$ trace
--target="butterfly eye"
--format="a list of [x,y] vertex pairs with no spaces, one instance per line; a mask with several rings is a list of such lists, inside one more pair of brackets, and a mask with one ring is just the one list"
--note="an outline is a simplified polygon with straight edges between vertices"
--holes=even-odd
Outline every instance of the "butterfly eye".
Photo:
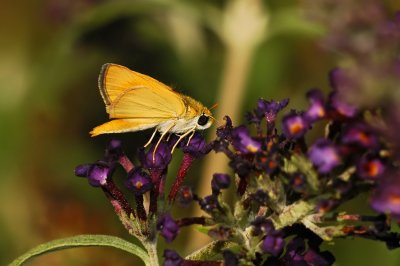
[[197,124],[198,122],[198,125],[202,126],[206,125],[209,120],[209,117],[203,114],[199,117]]

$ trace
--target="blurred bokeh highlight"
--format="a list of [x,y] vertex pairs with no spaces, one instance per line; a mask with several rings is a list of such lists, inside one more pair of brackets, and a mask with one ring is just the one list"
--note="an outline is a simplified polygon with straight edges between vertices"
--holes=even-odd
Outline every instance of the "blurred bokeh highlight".
[[[97,86],[97,79],[102,64],[110,62],[124,65],[136,71],[147,74],[200,101],[206,106],[219,105],[215,111],[218,123],[223,123],[222,117],[229,114],[237,126],[244,120],[245,112],[254,108],[257,98],[276,99],[290,98],[290,108],[304,109],[306,102],[304,94],[310,88],[319,87],[325,91],[329,89],[327,74],[334,67],[346,61],[345,57],[327,48],[322,41],[330,34],[328,26],[309,14],[318,15],[319,7],[310,1],[212,0],[173,1],[169,0],[128,1],[84,0],[40,0],[26,1],[18,0],[4,3],[0,11],[0,89],[2,93],[0,100],[1,141],[0,162],[0,264],[5,265],[17,256],[40,243],[58,238],[81,234],[109,234],[131,239],[120,223],[111,206],[100,190],[90,187],[85,180],[74,176],[74,167],[79,164],[92,161],[100,157],[107,142],[113,137],[121,138],[131,158],[135,157],[136,149],[145,143],[153,130],[112,136],[108,135],[90,138],[88,133],[92,128],[108,119]],[[346,239],[327,246],[336,255],[336,265],[400,265],[400,254],[398,250],[388,251],[384,244],[360,239]],[[123,252],[105,248],[83,248],[59,252],[33,260],[29,265],[137,265],[138,261]],[[201,195],[208,193],[212,173],[226,171],[223,158],[211,154],[194,165],[186,181]],[[171,246],[184,255],[192,251],[201,243],[193,240],[195,228],[186,229]],[[170,185],[176,173],[181,154],[176,151],[168,177]],[[392,15],[400,8],[398,1],[381,1],[388,13]],[[365,203],[366,195],[349,203],[347,211],[359,210],[358,202]],[[216,129],[211,129],[205,132],[211,140]],[[338,18],[336,12],[330,19]]]

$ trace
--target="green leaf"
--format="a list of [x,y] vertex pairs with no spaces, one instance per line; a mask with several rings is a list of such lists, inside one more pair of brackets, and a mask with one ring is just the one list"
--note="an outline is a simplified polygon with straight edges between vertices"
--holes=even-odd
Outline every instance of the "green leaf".
[[185,257],[186,260],[208,260],[221,259],[222,250],[234,248],[234,247],[238,245],[232,242],[231,242],[219,240],[212,242],[200,249]]
[[290,160],[285,159],[285,169],[287,173],[293,173],[297,171],[301,172],[306,176],[307,182],[310,186],[313,191],[316,192],[318,191],[320,185],[319,183],[318,174],[315,170],[311,162],[304,156],[296,154],[295,154],[290,157]]
[[298,222],[306,216],[313,212],[315,208],[315,204],[300,200],[298,201],[285,207],[283,211],[279,215],[275,214],[270,217],[276,229],[279,229],[284,227],[293,225],[293,224]]
[[342,237],[346,235],[343,230],[344,226],[342,225],[330,226],[320,227],[314,223],[313,219],[313,215],[309,215],[311,216],[304,217],[302,220],[303,225],[312,231],[320,237],[325,241],[332,241],[334,237]]
[[150,265],[149,261],[149,257],[145,251],[140,247],[136,245],[118,237],[106,235],[80,235],[76,236],[55,240],[45,243],[41,244],[22,255],[8,265],[11,266],[21,265],[31,258],[42,255],[46,253],[64,249],[79,247],[97,246],[104,247],[113,247],[127,252],[135,255],[142,259],[146,265]]

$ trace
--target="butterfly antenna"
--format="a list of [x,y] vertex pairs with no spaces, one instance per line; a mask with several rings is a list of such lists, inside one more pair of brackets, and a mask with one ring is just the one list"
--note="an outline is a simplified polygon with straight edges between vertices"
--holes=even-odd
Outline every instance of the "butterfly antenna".
[[218,105],[218,103],[216,103],[212,105],[209,109],[210,110],[211,110],[217,107]]

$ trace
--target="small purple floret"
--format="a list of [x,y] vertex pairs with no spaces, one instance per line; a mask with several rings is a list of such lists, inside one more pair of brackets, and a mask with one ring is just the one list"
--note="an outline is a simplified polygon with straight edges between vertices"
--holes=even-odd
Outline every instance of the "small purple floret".
[[165,258],[163,266],[178,266],[182,265],[183,261],[184,261],[183,258],[178,255],[175,251],[166,249],[165,248],[163,256]]
[[309,127],[308,123],[301,114],[295,113],[296,112],[291,112],[291,113],[285,116],[282,120],[282,124],[283,132],[286,137],[290,139],[297,139],[304,136]]
[[194,196],[191,188],[187,186],[182,186],[179,191],[177,199],[180,205],[184,207],[186,207],[189,203],[193,201]]
[[115,139],[114,139],[110,141],[106,149],[105,156],[105,158],[109,161],[115,161],[119,159],[124,153],[123,152],[122,145],[122,141]]
[[212,190],[215,191],[219,191],[219,190],[228,188],[230,184],[230,176],[226,174],[217,173],[213,175],[213,178],[211,182]]
[[83,165],[78,165],[75,169],[75,175],[79,177],[87,177],[88,175],[88,173],[92,165],[90,164],[81,164]]
[[385,176],[385,180],[384,178],[374,193],[371,199],[371,204],[372,208],[378,212],[383,213],[391,212],[393,215],[398,216],[400,215],[400,177],[398,173],[393,173],[388,176]]
[[137,196],[142,195],[146,192],[150,191],[152,189],[153,185],[151,179],[143,170],[139,168],[135,168],[130,174],[129,172],[128,178],[125,183],[126,186]]
[[357,123],[357,124],[349,126],[350,127],[346,128],[343,134],[342,138],[342,142],[346,144],[353,144],[366,148],[376,148],[379,146],[379,142],[377,137],[371,128],[365,124],[359,123]]
[[319,172],[323,174],[330,172],[335,167],[340,164],[340,158],[337,149],[334,144],[330,141],[326,139],[319,139],[311,146],[308,152],[308,156],[312,163],[317,167]]
[[210,195],[200,200],[199,204],[200,204],[201,209],[207,212],[210,212],[216,209],[219,205],[218,206],[218,201],[215,195]]
[[175,220],[168,214],[166,214],[161,217],[157,223],[157,230],[159,230],[161,235],[163,236],[167,243],[169,243],[173,241],[176,237],[179,231],[179,227]]
[[91,168],[88,173],[88,178],[90,185],[94,186],[95,187],[102,186],[106,185],[108,176],[110,171],[110,167],[107,165],[98,164],[94,164]]
[[350,118],[355,117],[358,113],[358,109],[354,106],[348,103],[336,92],[335,92],[331,94],[329,98],[330,102],[330,106],[340,115],[344,117]]
[[363,157],[357,165],[357,174],[361,177],[367,179],[371,179],[373,180],[378,178],[384,173],[385,169],[385,167],[381,159],[376,157],[377,158],[371,158]]
[[155,146],[155,145],[152,146],[146,154],[142,149],[139,153],[139,158],[144,168],[151,169],[163,169],[167,168],[168,165],[172,158],[171,152],[171,148],[169,146],[166,142],[162,142],[158,145],[153,161],[153,154]]
[[313,89],[307,93],[307,98],[309,99],[310,105],[304,115],[305,117],[310,123],[316,121],[325,117],[326,115],[325,105],[323,95],[321,91],[317,89]]
[[191,139],[189,143],[188,144],[186,140],[183,140],[180,144],[180,146],[183,152],[191,155],[196,158],[202,156],[206,154],[211,150],[211,146],[207,145],[207,144],[204,138],[200,133],[196,132],[192,139]]
[[277,256],[281,253],[285,244],[285,242],[283,238],[281,233],[278,231],[274,231],[267,235],[263,241],[261,245],[261,249],[265,252],[270,254],[276,257]]
[[273,223],[269,220],[262,216],[258,216],[251,222],[252,228],[252,234],[256,236],[263,234],[268,234],[273,231],[275,230],[274,227]]
[[260,150],[261,146],[261,143],[255,140],[251,137],[247,127],[243,126],[235,127],[232,131],[232,143],[236,150],[244,154],[255,153]]

